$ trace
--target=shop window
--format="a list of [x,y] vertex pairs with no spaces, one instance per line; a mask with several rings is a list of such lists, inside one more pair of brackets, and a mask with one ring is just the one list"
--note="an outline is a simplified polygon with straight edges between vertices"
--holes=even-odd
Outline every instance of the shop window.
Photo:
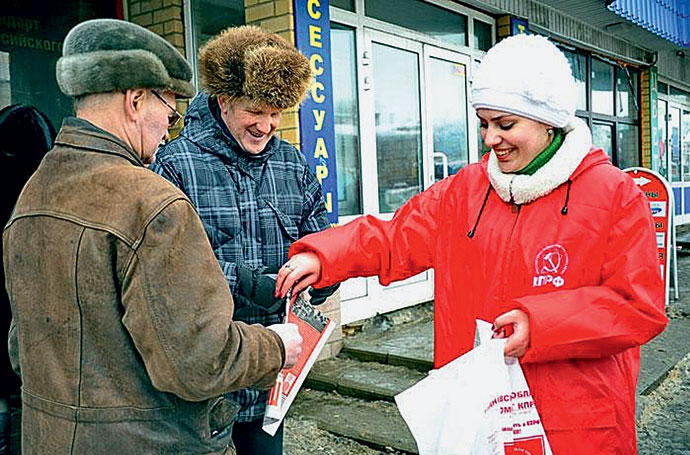
[[591,81],[592,87],[592,111],[602,114],[610,115],[614,115],[613,78],[614,68],[612,65],[592,57]]
[[[481,158],[487,153],[491,151],[491,148],[486,145],[483,140],[481,134],[481,123],[477,117],[476,122],[477,134],[476,134],[479,153],[479,157]],[[472,64],[473,72],[477,73],[476,72],[481,62],[478,60],[473,60]]]
[[11,104],[11,87],[9,59],[10,54],[7,52],[0,52],[0,106],[7,106]]
[[338,177],[338,198],[339,212],[340,216],[362,214],[362,194],[358,103],[355,38],[355,30],[332,22],[331,27],[331,49],[333,86],[338,88],[333,91],[334,109],[337,173]]
[[417,54],[383,44],[372,43],[373,61],[378,62],[373,71],[375,91],[375,115],[377,170],[379,193],[379,213],[392,213],[411,197],[420,192],[423,188],[422,165],[422,138],[420,101],[419,68]]
[[493,42],[492,33],[492,26],[484,22],[478,20],[474,20],[474,48],[478,50],[484,51],[488,51],[491,47]]
[[[690,182],[690,111],[684,109],[682,113],[681,136],[681,144],[682,150],[681,154],[682,172],[682,179],[686,182]],[[686,197],[686,208],[690,202]]]
[[676,88],[674,87],[670,87],[669,96],[669,101],[690,106],[690,93]]
[[658,82],[657,87],[658,93],[663,94],[667,94],[668,92],[668,85],[662,82]]
[[667,126],[666,122],[667,108],[667,102],[659,99],[658,104],[658,117],[657,115],[658,141],[657,146],[659,158],[659,167],[658,172],[668,180],[668,171],[667,140]]
[[579,53],[565,49],[562,49],[569,61],[577,87],[577,101],[576,108],[583,111],[587,110],[587,65],[586,63],[587,57]]
[[329,5],[332,6],[350,11],[354,12],[355,10],[354,0],[330,0]]
[[638,135],[638,126],[623,123],[619,123],[617,130],[616,152],[617,165],[619,168],[624,169],[630,167],[638,166],[639,162]]
[[432,127],[433,151],[435,159],[440,158],[441,163],[435,163],[435,179],[442,179],[444,174],[453,175],[469,163],[469,154],[467,124],[467,98],[466,87],[467,69],[465,65],[432,57],[429,63],[431,83],[428,92],[430,104],[429,116]]
[[209,39],[228,27],[239,26],[245,24],[245,11],[244,0],[224,0],[220,2],[216,0],[195,0],[192,5],[193,11],[194,35],[197,49],[203,46]]
[[612,132],[613,128],[612,125],[607,123],[593,122],[591,129],[594,146],[603,149],[606,154],[613,160],[613,141],[612,143],[613,136]]
[[614,165],[623,168],[640,165],[639,103],[639,71],[632,67],[621,67],[572,48],[560,47],[569,61],[577,87],[577,115],[590,125],[594,146],[602,148],[608,155]]
[[418,0],[365,0],[365,14],[370,17],[397,25],[429,35],[454,45],[467,46],[467,16]]
[[47,115],[53,124],[58,128],[64,117],[72,114],[71,100],[60,92],[55,76],[55,65],[62,52],[62,44],[67,33],[73,26],[88,19],[118,17],[120,0],[63,0],[59,2],[52,0],[25,0],[21,1],[4,2],[0,14],[0,108],[16,103],[32,105]]
[[668,145],[670,153],[670,164],[671,170],[670,175],[672,183],[681,181],[681,141],[680,118],[680,109],[671,106],[669,109],[667,118],[668,122],[668,128],[667,132],[668,136]]
[[616,115],[619,117],[637,117],[638,113],[636,87],[638,86],[637,81],[637,73],[633,71],[630,71],[625,68],[617,67],[616,70]]

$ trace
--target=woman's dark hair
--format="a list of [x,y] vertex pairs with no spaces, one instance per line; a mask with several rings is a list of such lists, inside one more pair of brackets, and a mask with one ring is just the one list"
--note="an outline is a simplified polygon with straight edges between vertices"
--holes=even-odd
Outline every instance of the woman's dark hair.
[[[0,110],[0,227],[4,228],[10,216],[20,192],[29,178],[36,169],[44,156],[52,148],[56,133],[49,119],[35,107],[16,104]],[[11,371],[7,349],[0,351],[0,374],[5,378],[2,382],[4,390],[0,391],[0,398],[19,393],[19,380]],[[11,316],[8,298],[3,285],[0,291],[0,338],[6,340]],[[0,262],[0,283],[5,283],[4,271]]]

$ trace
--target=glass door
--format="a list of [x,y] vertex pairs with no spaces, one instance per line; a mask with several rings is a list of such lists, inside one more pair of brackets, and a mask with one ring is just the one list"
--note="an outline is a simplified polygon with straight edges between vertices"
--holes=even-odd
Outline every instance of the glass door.
[[378,214],[385,215],[391,214],[405,202],[424,189],[423,168],[423,147],[422,132],[420,44],[378,33],[370,32],[367,44],[370,50],[371,86],[369,92],[373,108],[369,113],[374,115],[369,120],[369,140],[372,144],[376,159],[376,201],[371,201]]
[[690,110],[674,103],[669,102],[667,108],[668,112],[666,117],[667,143],[669,166],[669,180],[673,190],[675,201],[675,224],[682,224],[690,222]]
[[[468,99],[468,72],[471,60],[468,56],[383,32],[364,28],[359,74],[360,125],[362,149],[361,160],[362,204],[364,212],[385,219],[390,219],[399,207],[441,178],[454,174],[469,162],[478,160],[478,150],[468,145],[477,143],[476,124],[469,114]],[[433,270],[428,270],[418,275],[385,287],[380,286],[377,278],[350,280],[342,286],[341,320],[346,323],[402,308],[433,299]]]
[[[426,148],[424,130],[426,123],[425,112],[423,44],[418,42],[365,28],[360,64],[361,80],[360,89],[362,158],[362,199],[364,212],[385,219],[391,219],[395,210],[424,189],[431,183],[426,172],[429,154]],[[341,316],[344,323],[366,318],[376,314],[391,311],[433,299],[433,272],[426,271],[414,277],[382,287],[376,277],[349,281],[343,286]]]
[[428,121],[427,135],[428,145],[427,149],[431,152],[430,173],[429,178],[432,183],[448,176],[453,175],[470,162],[478,161],[477,150],[470,154],[469,144],[477,142],[476,129],[470,126],[469,118],[468,87],[470,60],[468,56],[425,45],[424,51],[427,80],[426,84]]

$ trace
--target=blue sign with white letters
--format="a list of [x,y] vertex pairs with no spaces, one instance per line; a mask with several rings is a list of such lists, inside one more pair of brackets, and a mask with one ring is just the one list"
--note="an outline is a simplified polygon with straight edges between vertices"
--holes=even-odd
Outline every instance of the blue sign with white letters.
[[309,59],[314,80],[307,97],[299,111],[300,135],[301,149],[322,187],[329,221],[335,225],[338,221],[337,175],[335,141],[332,81],[330,50],[330,28],[328,0],[293,0],[296,47]]
[[510,19],[511,35],[530,34],[529,27],[527,19],[518,18],[518,17],[511,16]]

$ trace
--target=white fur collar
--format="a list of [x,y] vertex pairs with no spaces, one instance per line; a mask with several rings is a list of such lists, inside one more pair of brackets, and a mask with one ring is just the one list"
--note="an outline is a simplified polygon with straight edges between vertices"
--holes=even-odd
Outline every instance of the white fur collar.
[[592,145],[591,133],[587,125],[579,118],[573,117],[564,128],[565,138],[561,146],[552,158],[532,175],[521,175],[501,172],[495,153],[491,152],[487,165],[488,174],[491,184],[501,199],[507,202],[513,202],[517,204],[523,204],[531,202],[549,193],[562,184],[567,181],[589,151]]

